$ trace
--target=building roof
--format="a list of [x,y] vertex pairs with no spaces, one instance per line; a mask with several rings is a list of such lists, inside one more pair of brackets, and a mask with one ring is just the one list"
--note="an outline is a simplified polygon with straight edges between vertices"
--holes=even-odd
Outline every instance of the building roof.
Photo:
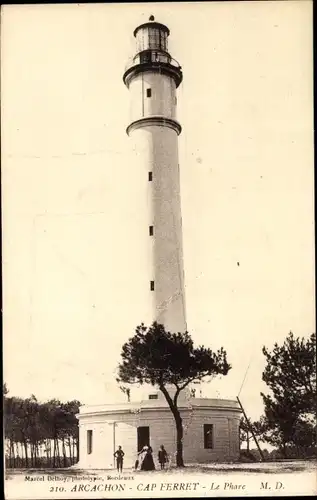
[[[165,399],[147,399],[136,402],[129,402],[114,404],[90,405],[85,405],[80,407],[80,411],[77,416],[79,419],[90,416],[105,415],[110,415],[119,413],[136,414],[144,410],[155,411],[170,411],[167,403]],[[241,411],[240,407],[237,401],[224,399],[196,398],[188,398],[190,399],[180,401],[177,407],[181,410],[200,410],[205,409],[223,411],[236,412],[240,413]]]

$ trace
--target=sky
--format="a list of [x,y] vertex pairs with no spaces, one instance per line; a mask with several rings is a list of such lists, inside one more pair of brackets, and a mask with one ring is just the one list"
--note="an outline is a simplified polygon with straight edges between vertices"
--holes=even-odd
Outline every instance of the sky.
[[2,164],[4,321],[4,378],[12,395],[26,397],[34,393],[41,401],[51,398],[77,399],[86,404],[107,403],[120,396],[114,378],[122,344],[133,334],[131,295],[143,267],[129,248],[137,248],[133,237],[134,223],[130,210],[137,192],[130,160],[130,143],[125,131],[129,121],[129,92],[121,80],[126,62],[134,54],[133,29],[153,15],[170,28],[169,50],[183,68],[184,80],[178,91],[178,118],[184,130],[179,138],[187,324],[195,342],[216,349],[225,347],[232,369],[227,376],[203,386],[203,396],[235,399],[241,389],[240,398],[249,416],[256,419],[262,412],[260,391],[267,391],[261,377],[265,361],[261,346],[273,347],[274,342],[282,343],[289,332],[305,337],[315,330],[314,264],[312,3],[303,0],[283,2],[160,3],[132,4],[26,5],[2,7]]

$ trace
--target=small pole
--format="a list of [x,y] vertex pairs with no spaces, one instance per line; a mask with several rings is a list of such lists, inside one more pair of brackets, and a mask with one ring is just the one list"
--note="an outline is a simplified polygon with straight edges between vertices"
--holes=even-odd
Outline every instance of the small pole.
[[238,396],[237,395],[237,400],[240,406],[244,416],[247,424],[249,428],[257,447],[261,457],[262,462],[263,461],[265,461],[262,451],[260,447],[257,439],[255,435],[252,427],[249,420],[248,419],[245,412],[241,402]]

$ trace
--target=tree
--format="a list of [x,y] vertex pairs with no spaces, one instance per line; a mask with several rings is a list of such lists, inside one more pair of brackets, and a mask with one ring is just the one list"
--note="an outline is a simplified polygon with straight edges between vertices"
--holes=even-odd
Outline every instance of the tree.
[[250,448],[250,441],[252,437],[249,427],[244,417],[241,417],[240,421],[239,430],[240,440],[240,444],[244,442],[246,443],[247,447],[247,451],[249,454]]
[[[266,358],[266,366],[262,376],[263,380],[268,386],[272,394],[261,394],[264,402],[265,412],[262,429],[264,439],[271,444],[281,449],[283,456],[287,456],[287,450],[291,447],[295,447],[298,453],[307,443],[307,436],[314,436],[316,408],[316,335],[312,333],[309,338],[295,338],[291,331],[281,347],[276,342],[271,353],[265,346],[262,351]],[[302,438],[306,431],[306,439]]]
[[[241,416],[239,429],[240,433],[240,444],[245,442],[247,446],[246,451],[248,455],[250,452],[250,444],[255,441],[254,434],[258,442],[263,440],[264,424],[262,417],[259,421],[255,421],[251,422],[248,418],[249,424],[244,417]],[[252,426],[252,431],[250,430]]]
[[[128,342],[123,345],[121,355],[121,362],[118,369],[118,378],[120,382],[131,384],[135,383],[157,385],[164,395],[175,420],[176,430],[176,463],[178,467],[183,467],[183,428],[182,419],[178,407],[178,399],[180,392],[193,382],[218,375],[226,375],[231,367],[227,361],[226,353],[222,348],[215,353],[211,349],[201,346],[194,348],[193,341],[189,333],[173,333],[166,331],[163,325],[155,322],[148,328],[143,323],[136,328],[135,334]],[[173,393],[171,393],[170,387],[173,387]]]
[[286,395],[290,400],[290,402],[298,414],[311,413],[315,414],[316,410],[316,333],[312,333],[308,339],[302,338],[295,338],[291,331],[281,347],[276,342],[271,353],[267,348],[263,346],[263,353],[266,357],[266,366],[262,378],[271,390],[275,399],[285,399]]
[[[30,463],[32,467],[37,467],[44,463],[42,453],[46,452],[46,466],[61,466],[59,447],[59,443],[62,443],[63,466],[67,467],[69,463],[74,464],[78,459],[78,421],[75,415],[79,412],[80,402],[75,400],[65,403],[56,400],[52,400],[45,403],[39,403],[34,395],[26,399],[14,397],[8,397],[6,392],[4,396],[4,422],[5,438],[8,444],[7,459],[8,467],[28,467]],[[52,460],[51,447],[53,441],[54,447],[53,464]],[[67,446],[70,454],[67,458]]]

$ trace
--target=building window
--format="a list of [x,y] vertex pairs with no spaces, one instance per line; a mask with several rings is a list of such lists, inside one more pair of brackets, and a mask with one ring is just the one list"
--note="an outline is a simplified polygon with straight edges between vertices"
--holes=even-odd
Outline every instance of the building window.
[[149,87],[146,91],[146,94],[149,99],[151,96],[151,90]]
[[91,454],[92,452],[92,442],[93,432],[92,430],[88,430],[87,433],[87,454]]
[[160,49],[160,30],[156,28],[149,28],[148,31],[148,45],[149,49]]
[[153,236],[154,231],[154,227],[153,226],[149,226],[149,235],[152,236]]
[[203,426],[204,434],[204,448],[207,449],[212,449],[213,447],[213,425],[211,424],[206,424]]
[[152,181],[153,177],[152,172],[148,172],[148,180],[151,181]]
[[149,396],[149,400],[153,400],[158,399],[158,395],[156,394],[150,394]]
[[150,287],[151,291],[154,291],[154,281],[151,281],[150,283]]

